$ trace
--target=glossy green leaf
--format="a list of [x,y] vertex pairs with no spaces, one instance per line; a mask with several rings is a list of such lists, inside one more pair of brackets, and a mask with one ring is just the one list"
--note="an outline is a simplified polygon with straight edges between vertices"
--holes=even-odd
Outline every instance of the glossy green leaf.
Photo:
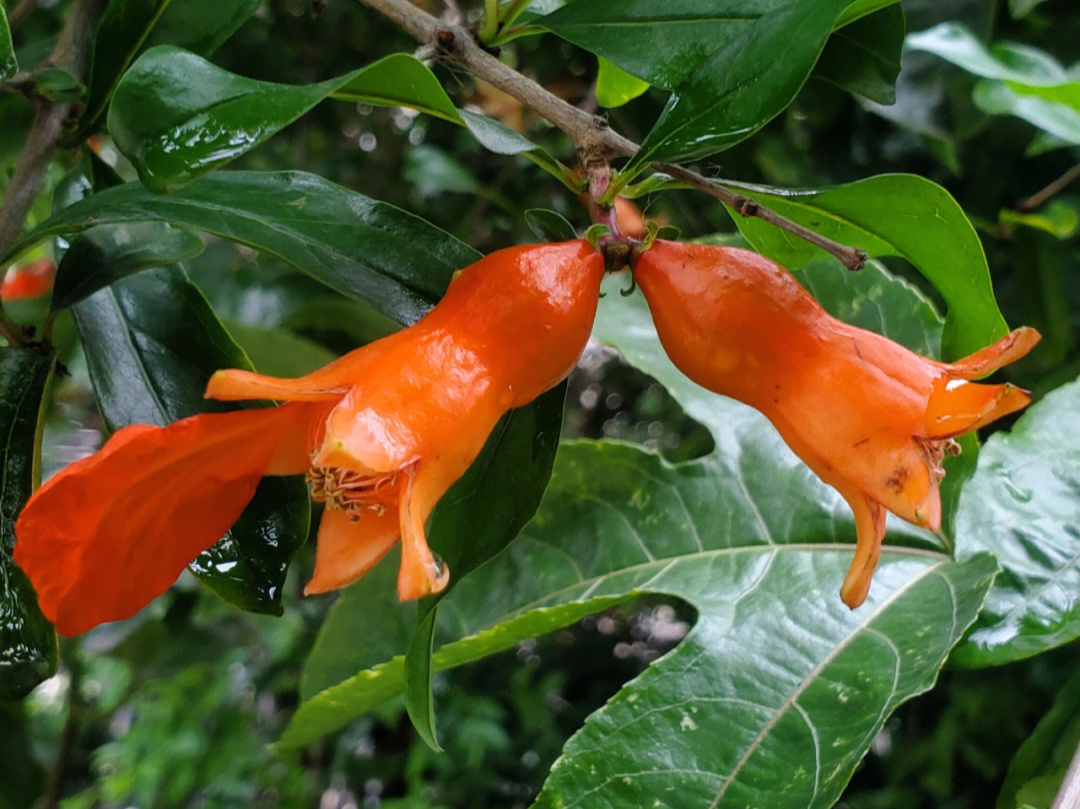
[[603,57],[598,57],[598,67],[595,92],[597,100],[601,107],[608,108],[615,108],[621,106],[638,97],[648,90],[650,86],[648,82],[625,71]]
[[327,97],[378,106],[407,106],[466,127],[484,147],[501,154],[525,154],[561,177],[562,172],[557,163],[527,139],[494,120],[478,114],[458,111],[428,67],[408,54],[394,54],[348,74],[310,85],[285,85],[253,80],[225,71],[193,53],[174,47],[161,46],[146,51],[122,78],[109,111],[108,127],[119,149],[132,161],[144,183],[157,190],[174,188],[246,152],[297,119]]
[[18,64],[15,54],[10,31],[4,7],[0,5],[0,82],[18,72]]
[[32,350],[4,346],[0,351],[0,428],[3,474],[0,478],[0,701],[20,699],[57,670],[57,638],[52,625],[41,613],[33,586],[25,575],[16,565],[11,556],[16,540],[14,529],[16,519],[36,484],[36,439],[44,394],[52,370],[53,358]]
[[1031,734],[1017,751],[1010,765],[996,804],[996,809],[1018,809],[1026,805],[1049,809],[1061,785],[1064,776],[1080,741],[1080,673],[1073,676],[1060,690],[1049,709]]
[[434,632],[438,609],[437,605],[431,608],[422,619],[407,648],[404,663],[404,694],[406,711],[421,740],[434,752],[440,753],[444,750],[437,741],[434,701],[431,684]]
[[877,261],[870,260],[860,272],[850,272],[836,261],[816,260],[793,273],[799,281],[831,315],[852,325],[885,335],[920,355],[936,359],[940,357],[943,321],[928,298],[914,286],[889,274]]
[[[848,0],[800,0],[775,7],[737,29],[729,39],[718,46],[675,86],[670,101],[627,168],[634,171],[653,161],[680,161],[696,159],[717,152],[751,135],[789,105],[813,69],[833,29],[845,20],[845,11],[853,4]],[[865,3],[858,4],[862,13],[891,4],[880,2],[864,9]],[[782,50],[786,58],[776,59],[776,53]]]
[[[986,258],[976,232],[962,210],[945,189],[919,176],[899,174],[883,175],[819,191],[787,191],[740,185],[735,186],[739,192],[769,206],[773,210],[838,242],[860,247],[873,256],[893,255],[905,258],[936,288],[948,306],[943,343],[945,358],[954,358],[968,354],[1003,336],[1008,330],[995,299]],[[735,215],[736,225],[753,247],[787,267],[800,267],[821,251],[803,240],[760,219]]]
[[1054,391],[1028,409],[1009,433],[996,433],[983,445],[975,474],[962,491],[956,521],[956,551],[961,557],[989,551],[999,560],[1003,570],[987,598],[985,610],[955,655],[957,665],[974,666],[996,665],[1032,655],[1080,638],[1080,565],[1080,533],[1075,516],[1080,512],[1080,434],[1075,427],[1080,421],[1080,382],[1073,382]]
[[311,174],[296,172],[222,172],[200,179],[169,195],[154,194],[137,182],[106,189],[53,215],[27,235],[0,259],[1,265],[48,236],[71,234],[96,225],[146,221],[163,222],[220,236],[280,257],[340,293],[365,301],[405,326],[419,319],[441,295],[454,271],[479,259],[478,252],[422,219],[393,206],[356,193]]
[[[848,613],[835,594],[849,559],[853,532],[847,506],[793,457],[762,417],[747,408],[703,391],[679,374],[660,351],[642,297],[605,296],[594,334],[617,341],[626,356],[665,383],[688,412],[713,429],[718,449],[706,459],[676,466],[629,446],[582,443],[564,445],[539,513],[505,551],[466,577],[441,605],[433,664],[435,671],[474,660],[570,622],[641,591],[662,591],[688,598],[734,598],[735,570],[747,565],[760,573],[767,566],[787,570],[799,587],[762,592],[757,620],[775,620],[778,613],[834,616],[849,628],[874,608]],[[280,742],[283,747],[301,746],[402,691],[404,684],[403,658],[399,656],[347,678],[305,700]],[[959,636],[960,629],[948,630],[950,610],[922,602],[922,597],[890,599],[893,590],[933,569],[950,575],[959,568],[935,551],[933,538],[917,529],[895,524],[883,570],[894,570],[875,582],[874,603],[922,603],[946,631],[936,639],[945,644]],[[976,603],[994,565],[984,557],[970,595]],[[795,598],[799,592],[814,604],[777,612],[776,598]],[[335,618],[344,633],[349,626],[345,606]],[[700,677],[689,684],[680,680],[683,695],[693,692]],[[772,625],[760,637],[774,637],[778,630]],[[883,701],[874,708],[871,724],[881,713]],[[358,610],[367,602],[350,593]],[[973,607],[959,621],[969,622]],[[920,317],[899,312],[896,318]]]
[[151,29],[145,41],[147,47],[158,45],[176,45],[204,56],[209,56],[221,46],[260,6],[260,0],[173,0],[167,6]]
[[845,90],[881,104],[892,104],[896,98],[896,81],[901,67],[900,60],[904,42],[905,30],[904,16],[900,4],[887,7],[859,19],[835,31],[829,38],[812,74]]
[[535,236],[542,241],[562,241],[576,239],[577,235],[573,226],[567,219],[557,212],[546,209],[529,209],[524,212],[524,218]]
[[259,6],[256,0],[118,0],[108,0],[95,36],[94,58],[89,81],[90,91],[86,110],[80,120],[82,131],[89,131],[104,112],[123,74],[139,52],[148,44],[169,44],[183,47],[207,55],[225,40]]
[[[87,363],[102,417],[111,431],[130,424],[166,424],[197,413],[235,409],[231,404],[204,400],[201,395],[212,372],[223,367],[250,367],[250,363],[219,322],[205,300],[179,267],[145,271],[120,280],[72,306],[87,358]],[[247,610],[281,614],[281,590],[290,560],[307,539],[310,518],[307,488],[301,478],[267,478],[260,483],[255,495],[230,532],[191,563],[191,570],[223,597]]]
[[144,269],[172,264],[195,256],[203,251],[203,243],[196,235],[159,223],[143,223],[133,222],[91,229],[75,240],[65,253],[57,268],[50,311],[55,312],[76,302],[119,279]]

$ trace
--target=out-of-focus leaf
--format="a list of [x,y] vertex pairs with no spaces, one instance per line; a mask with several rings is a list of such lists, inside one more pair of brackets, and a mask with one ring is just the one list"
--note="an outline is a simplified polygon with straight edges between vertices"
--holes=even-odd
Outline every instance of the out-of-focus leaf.
[[1080,530],[1076,517],[1080,510],[1080,417],[1080,382],[1073,382],[1048,394],[1022,416],[1010,433],[995,434],[983,445],[975,474],[962,491],[956,521],[956,550],[961,557],[990,551],[1004,568],[988,595],[984,611],[955,654],[954,662],[967,667],[994,665],[1033,655],[1080,638]]
[[1044,51],[1018,44],[1000,43],[989,49],[964,26],[956,23],[944,23],[906,38],[908,47],[932,53],[973,74],[985,78],[975,88],[973,99],[980,108],[989,113],[1014,115],[1027,121],[1053,136],[1075,144],[1080,142],[1080,81]]
[[[1008,330],[995,300],[986,258],[977,235],[959,204],[939,185],[916,175],[883,175],[819,191],[791,191],[736,185],[738,191],[783,215],[841,243],[861,247],[871,255],[895,255],[905,258],[937,289],[948,305],[942,348],[947,360],[968,354],[1003,336]],[[758,218],[735,216],[736,225],[754,248],[792,269],[823,253],[805,241]]]
[[89,81],[89,96],[86,109],[80,120],[81,131],[89,131],[104,112],[124,72],[142,49],[149,44],[168,44],[182,47],[207,55],[233,33],[257,8],[259,0],[110,0],[103,13],[95,37],[94,58]]
[[601,107],[608,108],[615,108],[623,105],[646,92],[650,86],[648,82],[629,73],[602,57],[598,57],[598,67],[595,92],[597,100]]
[[1016,116],[1038,127],[1052,137],[1070,144],[1080,144],[1080,83],[1073,83],[1070,88],[1076,88],[1078,97],[1075,103],[1065,104],[1043,96],[1047,91],[1028,91],[1017,85],[998,82],[982,81],[977,84],[973,93],[973,100],[986,113]]
[[836,31],[830,36],[811,76],[825,80],[847,91],[881,104],[892,104],[896,98],[896,80],[901,68],[900,58],[903,47],[905,31],[904,15],[900,5],[896,3],[852,22]]
[[1015,19],[1020,19],[1028,15],[1038,6],[1042,4],[1046,0],[1009,0],[1008,4],[1010,15]]
[[1040,809],[1049,809],[1061,785],[1062,780],[1080,740],[1080,674],[1076,674],[1061,689],[1050,708],[1013,758],[997,801],[996,809],[1019,809],[1026,804]]
[[18,72],[18,64],[15,54],[9,27],[4,7],[0,7],[0,81],[4,80]]
[[327,364],[337,358],[335,354],[316,342],[309,340],[283,328],[262,328],[243,325],[233,322],[225,322],[227,330],[248,357],[256,371],[266,375],[284,377],[297,377],[305,375]]
[[542,241],[562,241],[576,239],[577,235],[572,225],[567,219],[557,212],[545,209],[530,209],[525,211],[524,215],[526,222],[536,237]]
[[932,28],[908,35],[906,43],[909,48],[930,52],[978,76],[1034,86],[1051,86],[1068,83],[1070,76],[1059,63],[1043,51],[1018,44],[1000,44],[988,49],[965,25],[957,23],[942,23]]
[[429,69],[409,54],[393,54],[363,68],[313,85],[285,85],[253,80],[230,73],[192,53],[174,47],[162,46],[149,49],[127,72],[117,88],[109,112],[108,127],[119,149],[133,162],[143,182],[156,190],[175,188],[255,147],[328,97],[378,106],[407,106],[466,127],[486,149],[502,154],[525,154],[561,178],[562,172],[556,161],[523,136],[482,115],[458,111]]
[[14,562],[11,555],[16,541],[14,528],[17,517],[36,483],[35,445],[45,388],[52,370],[53,358],[32,350],[4,346],[0,351],[0,428],[3,474],[0,478],[0,701],[20,699],[57,670],[57,639],[52,624],[41,614],[36,594],[29,580]]
[[0,809],[22,809],[34,805],[44,788],[46,781],[44,770],[34,758],[28,728],[29,723],[23,706],[15,703],[0,703],[0,724],[4,729],[4,733],[0,734]]
[[394,206],[368,198],[310,174],[295,172],[221,172],[198,180],[169,195],[152,193],[136,182],[107,189],[59,211],[28,234],[0,259],[0,266],[47,236],[74,233],[96,225],[147,221],[164,222],[221,236],[282,258],[328,286],[348,296],[365,301],[405,326],[418,320],[442,294],[454,271],[479,259],[478,252],[429,223]]
[[1071,239],[1080,229],[1080,206],[1073,200],[1054,199],[1038,210],[1031,212],[1023,212],[1004,208],[999,215],[999,222],[1011,225],[1021,225],[1045,232],[1059,239]]
[[57,103],[67,103],[83,98],[87,93],[86,87],[67,71],[59,68],[46,68],[35,75],[35,89],[42,97]]
[[[106,423],[112,430],[131,424],[166,424],[197,413],[233,409],[233,405],[205,400],[201,397],[211,373],[223,367],[251,368],[248,360],[221,325],[203,297],[179,267],[150,270],[121,279],[71,307],[82,339],[99,408]],[[290,560],[307,539],[310,505],[306,486],[301,478],[268,477],[261,481],[253,499],[227,534],[190,564],[191,571],[225,598],[247,610],[281,614],[281,590]]]
[[482,193],[486,189],[466,167],[444,150],[423,143],[408,151],[402,171],[403,178],[413,186],[422,196],[433,196],[439,193],[448,192],[475,195]]
[[73,241],[61,260],[57,268],[50,311],[55,312],[80,300],[121,278],[144,269],[172,264],[195,256],[202,252],[203,243],[196,235],[159,223],[144,223],[132,222],[92,229]]

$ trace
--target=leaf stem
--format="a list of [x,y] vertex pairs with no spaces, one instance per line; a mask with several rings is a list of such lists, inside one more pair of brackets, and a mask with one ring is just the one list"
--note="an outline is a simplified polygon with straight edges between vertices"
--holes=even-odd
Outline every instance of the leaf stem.
[[483,24],[478,33],[478,36],[481,42],[488,43],[492,41],[498,33],[499,27],[498,0],[484,0],[484,17]]
[[[467,30],[459,26],[445,26],[436,18],[404,0],[359,0],[364,4],[395,22],[423,44],[434,43],[436,55],[458,65],[520,101],[567,134],[580,153],[602,154],[605,158],[635,155],[639,145],[610,128],[604,119],[581,110],[555,95],[536,82],[503,63],[480,47]],[[692,170],[670,164],[654,163],[653,168],[664,172],[718,199],[743,216],[755,216],[802,238],[834,255],[849,269],[858,269],[865,263],[866,254],[863,250],[837,243],[804,227]]]

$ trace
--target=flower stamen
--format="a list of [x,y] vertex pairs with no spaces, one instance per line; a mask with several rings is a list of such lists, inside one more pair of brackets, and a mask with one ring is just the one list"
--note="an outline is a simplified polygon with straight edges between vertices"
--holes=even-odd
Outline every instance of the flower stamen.
[[370,510],[380,517],[385,513],[389,502],[396,502],[398,498],[394,491],[398,483],[400,470],[384,473],[366,474],[337,467],[319,467],[313,465],[306,474],[306,480],[311,490],[312,499],[325,504],[327,508],[346,511],[353,522],[359,521],[365,510]]

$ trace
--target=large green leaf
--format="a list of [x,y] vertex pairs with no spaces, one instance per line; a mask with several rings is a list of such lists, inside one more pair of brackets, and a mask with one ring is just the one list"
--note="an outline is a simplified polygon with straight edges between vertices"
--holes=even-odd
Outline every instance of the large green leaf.
[[841,88],[881,104],[892,104],[896,98],[896,82],[901,66],[900,62],[905,32],[904,16],[900,4],[887,7],[850,23],[834,32],[829,38],[812,74]]
[[955,23],[943,23],[930,29],[909,36],[906,43],[909,48],[929,52],[983,79],[975,88],[973,99],[980,108],[989,113],[1014,115],[1067,142],[1080,143],[1080,84],[1074,72],[1067,70],[1048,54],[1037,49],[1018,44],[1000,43],[988,48],[965,26]]
[[0,82],[14,74],[18,71],[18,63],[15,54],[9,27],[4,8],[0,5]]
[[51,373],[53,358],[32,350],[4,346],[0,351],[0,428],[3,474],[0,478],[0,700],[22,698],[39,683],[54,673],[57,666],[57,640],[52,624],[41,614],[33,587],[25,575],[15,564],[11,555],[16,540],[14,529],[16,519],[36,483],[35,451],[40,412],[47,382]]
[[96,225],[149,221],[164,222],[221,236],[282,258],[333,289],[368,303],[404,325],[417,321],[441,295],[454,271],[480,258],[476,251],[420,218],[391,205],[368,198],[310,174],[295,172],[221,172],[198,180],[170,195],[152,193],[136,182],[105,190],[59,211],[28,234],[0,259],[2,265],[31,245],[53,235],[67,235]]
[[133,222],[90,229],[73,241],[57,267],[50,310],[55,312],[76,302],[119,279],[144,269],[172,264],[195,256],[202,252],[203,242],[195,235],[161,223],[143,223]]
[[956,650],[955,663],[967,666],[994,665],[1033,655],[1080,637],[1080,565],[1080,529],[1076,520],[1080,509],[1080,434],[1075,427],[1080,421],[1080,382],[1073,382],[1048,394],[1023,415],[1011,432],[993,435],[982,448],[975,473],[961,494],[956,521],[956,551],[961,557],[989,551],[1000,561],[1003,571],[987,598],[985,610],[963,644]]
[[1063,778],[1080,741],[1080,673],[1077,673],[1061,688],[1052,705],[1031,734],[1017,751],[1010,765],[996,805],[996,809],[1019,809],[1026,805],[1049,809],[1061,786]]
[[[129,424],[166,424],[197,413],[233,409],[233,405],[205,400],[201,395],[212,372],[223,367],[251,367],[247,359],[222,326],[202,296],[179,267],[146,271],[120,280],[71,307],[86,351],[87,362],[100,410],[108,427],[113,430]],[[281,614],[281,590],[290,560],[307,539],[310,516],[307,488],[301,478],[268,477],[261,481],[255,495],[230,532],[190,564],[193,572],[222,596],[246,609]],[[74,243],[66,258],[77,252]]]
[[[735,186],[740,193],[765,204],[777,212],[839,242],[861,247],[871,255],[892,255],[904,257],[937,289],[948,306],[943,343],[946,358],[955,358],[972,352],[1004,335],[1008,330],[995,299],[986,258],[976,232],[955,200],[942,187],[917,175],[883,175],[828,189],[796,192],[741,185]],[[758,250],[788,267],[799,267],[822,252],[805,241],[758,218],[735,216],[736,224],[750,243]]]
[[212,52],[248,18],[258,5],[258,0],[142,0],[109,0],[97,29],[86,110],[80,120],[82,131],[88,131],[105,110],[120,79],[137,54],[146,44],[167,43],[188,48],[204,54]]
[[[674,87],[669,103],[627,167],[632,171],[652,161],[691,160],[719,151],[751,135],[790,104],[812,71],[832,31],[839,25],[862,14],[891,4],[886,0],[874,3],[845,0],[800,0],[776,6],[736,30],[730,38],[714,49]],[[783,50],[784,59],[775,58],[778,51]]]
[[157,190],[177,187],[253,148],[328,97],[379,106],[407,106],[468,128],[484,147],[501,154],[526,154],[561,177],[562,173],[553,159],[525,138],[486,116],[457,111],[431,70],[408,54],[393,54],[363,68],[313,85],[285,85],[253,80],[227,72],[196,55],[175,47],[150,48],[128,71],[117,88],[109,113],[109,129],[118,147],[134,163],[144,183]]

